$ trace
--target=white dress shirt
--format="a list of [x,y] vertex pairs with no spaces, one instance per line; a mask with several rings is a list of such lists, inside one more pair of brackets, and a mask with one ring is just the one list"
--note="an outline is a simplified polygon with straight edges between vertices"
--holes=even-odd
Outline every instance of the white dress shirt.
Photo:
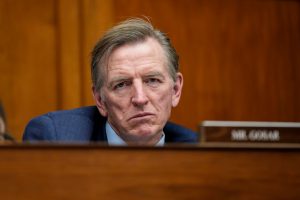
[[[112,145],[119,146],[127,146],[127,143],[116,133],[108,122],[106,122],[106,132],[108,144],[114,146]],[[164,132],[161,138],[155,146],[164,146],[165,140],[165,135]]]

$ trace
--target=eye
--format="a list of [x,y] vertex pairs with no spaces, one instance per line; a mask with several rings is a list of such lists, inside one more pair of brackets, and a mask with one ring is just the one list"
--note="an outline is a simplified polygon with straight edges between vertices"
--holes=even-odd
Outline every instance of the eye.
[[113,90],[119,90],[125,88],[125,87],[130,85],[130,82],[128,82],[124,81],[124,82],[117,83],[113,88],[115,89]]
[[156,78],[149,78],[145,80],[145,83],[151,86],[158,86],[162,81],[160,79]]

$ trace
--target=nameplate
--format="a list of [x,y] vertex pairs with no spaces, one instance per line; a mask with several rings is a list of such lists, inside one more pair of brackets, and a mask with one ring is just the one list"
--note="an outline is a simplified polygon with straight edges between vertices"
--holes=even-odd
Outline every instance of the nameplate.
[[250,122],[228,121],[203,121],[200,126],[201,142],[221,142],[254,143],[300,143],[300,123],[290,122]]

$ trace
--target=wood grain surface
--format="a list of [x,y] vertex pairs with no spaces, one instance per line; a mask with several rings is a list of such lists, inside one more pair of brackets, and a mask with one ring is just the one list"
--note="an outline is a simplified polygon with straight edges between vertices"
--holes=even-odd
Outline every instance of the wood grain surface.
[[110,148],[98,146],[65,146],[55,147],[51,146],[29,147],[0,146],[0,189],[1,199],[9,200],[14,199],[22,200],[29,199],[33,200],[38,199],[108,199],[219,199],[249,199],[253,200],[260,199],[299,199],[300,195],[299,187],[300,183],[300,177],[299,166],[300,162],[299,149],[245,149],[233,148],[229,149],[203,148],[142,148],[138,147],[126,148]]

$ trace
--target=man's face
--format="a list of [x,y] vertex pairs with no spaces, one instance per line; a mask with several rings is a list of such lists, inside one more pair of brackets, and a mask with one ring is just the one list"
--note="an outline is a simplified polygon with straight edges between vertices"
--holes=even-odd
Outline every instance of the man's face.
[[143,144],[154,144],[159,140],[162,135],[163,128],[170,116],[171,108],[177,105],[180,98],[183,80],[182,75],[177,72],[177,80],[174,82],[170,75],[168,70],[166,57],[160,44],[151,37],[142,42],[121,46],[113,51],[108,61],[108,66],[106,72],[106,78],[100,92],[94,90],[94,95],[99,111],[103,116],[107,116],[108,120],[112,127],[121,138],[127,142],[131,142]]

